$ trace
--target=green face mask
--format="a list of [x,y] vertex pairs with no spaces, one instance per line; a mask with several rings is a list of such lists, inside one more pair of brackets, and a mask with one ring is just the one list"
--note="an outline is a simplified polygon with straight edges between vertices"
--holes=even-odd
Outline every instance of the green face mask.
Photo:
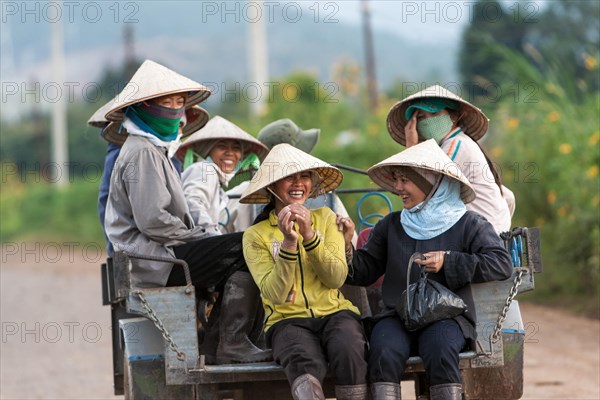
[[449,115],[440,115],[420,120],[417,124],[417,129],[418,133],[426,139],[434,139],[439,145],[444,137],[449,133],[453,126],[453,122]]

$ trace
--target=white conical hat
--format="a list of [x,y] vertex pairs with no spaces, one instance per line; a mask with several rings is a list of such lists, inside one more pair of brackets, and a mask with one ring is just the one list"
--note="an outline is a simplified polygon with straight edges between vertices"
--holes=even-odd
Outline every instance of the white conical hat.
[[314,192],[314,197],[322,192],[328,192],[338,187],[343,178],[342,173],[336,168],[325,162],[302,151],[288,144],[280,144],[273,147],[250,182],[249,186],[245,191],[240,199],[240,203],[268,203],[270,200],[270,195],[266,189],[270,185],[288,176],[304,171],[315,171],[319,176],[321,180],[319,187]]
[[474,190],[467,178],[464,176],[459,166],[451,160],[437,144],[433,138],[406,149],[384,160],[373,166],[367,171],[370,178],[377,184],[386,190],[391,192],[395,192],[395,181],[393,177],[393,173],[394,167],[405,166],[410,167],[418,171],[419,169],[437,172],[445,175],[460,182],[461,186],[461,198],[465,204],[475,199],[476,195]]
[[476,141],[483,137],[487,131],[489,120],[481,110],[452,92],[438,85],[434,85],[427,88],[400,101],[393,105],[388,113],[387,120],[387,129],[393,139],[405,147],[406,143],[404,129],[407,122],[405,112],[408,107],[419,100],[426,98],[438,98],[456,101],[459,105],[459,114],[463,114],[458,124],[464,128],[466,134]]
[[103,128],[110,123],[105,117],[106,113],[111,109],[114,103],[115,99],[113,98],[101,107],[88,119],[87,123],[94,127]]
[[[182,139],[191,135],[192,133],[197,131],[206,125],[210,117],[208,112],[199,106],[196,105],[185,110],[186,122],[182,130]],[[128,135],[127,130],[123,127],[121,127],[121,122],[110,122],[106,128],[101,133],[102,137],[109,142],[117,145],[122,146]]]
[[206,99],[211,93],[210,89],[167,68],[151,60],[146,60],[138,69],[122,91],[115,97],[113,107],[106,113],[105,118],[110,121],[121,121],[123,118],[123,109],[130,105],[146,100],[167,95],[181,93],[189,93],[185,106],[187,108],[199,103]]
[[[178,152],[182,157],[186,150],[195,145],[209,144],[209,142],[216,143],[216,141],[223,139],[231,139],[243,142],[244,146],[244,155],[255,153],[263,161],[269,151],[267,147],[251,135],[233,123],[222,117],[218,116],[214,116],[203,128],[196,131],[183,142]],[[205,159],[209,154],[200,154]]]

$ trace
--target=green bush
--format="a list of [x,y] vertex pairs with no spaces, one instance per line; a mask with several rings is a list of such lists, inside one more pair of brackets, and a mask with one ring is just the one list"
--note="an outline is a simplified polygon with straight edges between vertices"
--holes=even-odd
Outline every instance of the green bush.
[[26,185],[15,179],[2,184],[4,185],[0,194],[0,218],[2,222],[0,226],[0,236],[2,243],[14,241],[36,241],[98,243],[100,248],[104,248],[104,239],[97,213],[98,182],[75,181],[63,189],[49,183],[32,181]]
[[537,283],[533,298],[563,304],[597,316],[600,272],[600,226],[599,209],[600,119],[599,114],[600,94],[596,92],[579,92],[578,98],[569,94],[578,92],[558,85],[554,74],[540,74],[518,57],[507,55],[507,64],[518,78],[517,85],[530,85],[533,90],[525,97],[508,97],[500,102],[491,123],[492,143],[487,145],[502,168],[504,183],[514,191],[517,205],[512,225],[541,227],[544,272],[536,277]]

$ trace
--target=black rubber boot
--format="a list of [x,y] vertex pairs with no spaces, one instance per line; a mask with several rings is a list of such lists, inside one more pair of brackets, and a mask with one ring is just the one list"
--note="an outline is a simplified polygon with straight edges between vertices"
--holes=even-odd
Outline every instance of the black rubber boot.
[[400,384],[389,382],[378,382],[371,384],[371,398],[374,400],[401,400],[401,389]]
[[204,336],[202,341],[200,345],[200,353],[204,355],[206,364],[216,364],[216,354],[219,341],[219,316],[220,310],[213,307],[213,310],[210,316],[208,321],[208,325],[204,329]]
[[264,331],[265,324],[264,326],[265,314],[264,309],[262,305],[262,302],[259,297],[257,309],[256,316],[253,326],[248,336],[252,343],[258,347],[263,350],[268,349],[266,341],[266,334]]
[[254,324],[260,300],[259,291],[249,272],[243,272],[237,271],[229,278],[225,284],[220,312],[219,329],[219,341],[216,358],[217,364],[241,363],[247,363],[265,361],[272,359],[272,351],[259,349],[248,338]]
[[303,374],[295,379],[293,383],[291,388],[292,394],[294,400],[325,400],[325,398],[320,381],[315,377],[309,374]]
[[461,400],[463,391],[462,390],[462,385],[455,383],[451,383],[449,384],[445,384],[435,385],[430,387],[430,400]]
[[336,400],[368,400],[368,387],[365,383],[361,385],[336,385],[335,390]]

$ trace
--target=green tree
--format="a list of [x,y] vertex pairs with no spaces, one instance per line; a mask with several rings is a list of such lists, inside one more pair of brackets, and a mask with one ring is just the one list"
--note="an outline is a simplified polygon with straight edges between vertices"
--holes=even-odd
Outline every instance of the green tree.
[[[472,9],[472,22],[463,34],[459,69],[463,83],[474,87],[473,93],[490,99],[499,86],[515,80],[516,76],[512,75],[512,69],[506,70],[503,48],[511,49],[524,57],[540,71],[547,72],[549,68],[553,70],[560,69],[563,73],[556,75],[556,79],[565,79],[557,83],[572,87],[576,90],[571,94],[574,98],[588,87],[594,90],[600,88],[599,79],[594,67],[598,63],[600,38],[600,2],[564,0],[541,3],[523,1],[515,3],[508,3],[492,0],[479,0]],[[570,85],[569,81],[575,81],[576,86]]]
[[541,82],[525,97],[507,97],[500,101],[493,112],[490,130],[495,133],[486,144],[503,171],[503,182],[514,191],[517,204],[512,226],[541,226],[544,273],[538,276],[538,284],[534,296],[548,302],[563,304],[569,300],[572,307],[597,316],[600,272],[600,217],[599,212],[600,200],[599,171],[600,159],[600,108],[600,92],[589,89],[581,92],[577,102],[573,101],[570,87],[560,83],[568,81],[565,71],[557,70],[545,65],[545,73],[522,56],[504,48],[505,61],[501,66],[515,77],[515,84],[523,86],[528,82]]

